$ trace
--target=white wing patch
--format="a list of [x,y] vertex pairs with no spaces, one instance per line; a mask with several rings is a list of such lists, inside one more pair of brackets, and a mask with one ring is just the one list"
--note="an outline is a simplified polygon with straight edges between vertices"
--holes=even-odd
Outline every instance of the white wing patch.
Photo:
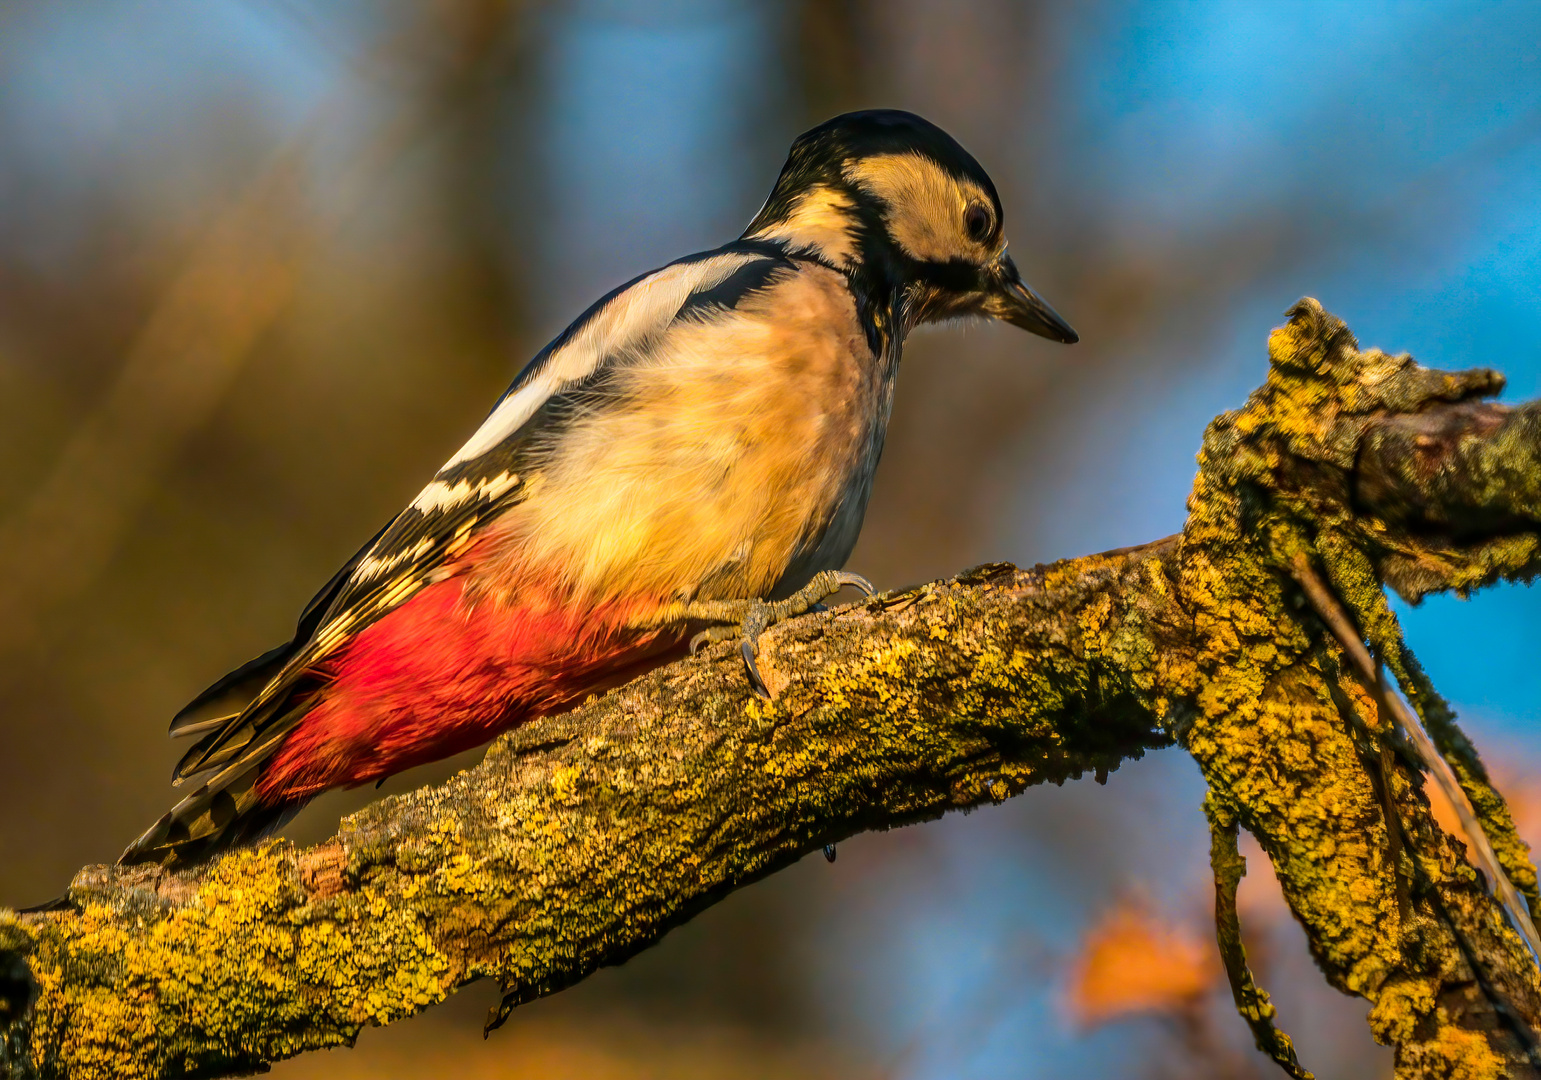
[[430,483],[414,500],[410,506],[424,514],[451,509],[473,499],[492,501],[519,483],[519,476],[505,470],[495,477],[473,482],[469,479],[462,479],[453,485],[437,480]]
[[[650,338],[664,331],[691,294],[718,285],[744,266],[764,256],[750,253],[723,253],[701,261],[668,266],[652,274],[618,296],[586,322],[570,340],[550,356],[542,369],[520,389],[504,398],[473,435],[443,467],[442,471],[487,453],[517,431],[553,394],[593,373],[606,358],[641,346]],[[432,483],[412,505],[421,509],[438,504],[434,500],[448,497],[451,490],[446,484]]]
[[403,563],[416,560],[432,549],[436,541],[431,537],[425,537],[411,548],[385,557],[367,557],[361,560],[352,575],[352,580],[356,582],[368,581],[382,576]]

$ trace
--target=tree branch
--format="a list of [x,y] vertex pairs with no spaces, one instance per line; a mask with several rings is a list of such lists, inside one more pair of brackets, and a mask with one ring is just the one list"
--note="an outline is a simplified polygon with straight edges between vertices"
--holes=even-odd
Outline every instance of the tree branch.
[[[775,701],[755,699],[729,646],[655,672],[569,714],[533,723],[495,743],[481,764],[441,786],[383,800],[346,819],[332,841],[308,850],[273,842],[188,872],[88,866],[73,881],[68,909],[0,918],[0,1060],[15,1076],[217,1077],[355,1038],[361,1028],[409,1016],[477,977],[500,980],[508,1009],[622,961],[728,893],[838,839],[1008,797],[1032,784],[1097,774],[1174,739],[1196,758],[1210,786],[1206,810],[1221,837],[1242,826],[1257,835],[1330,983],[1371,1000],[1374,1035],[1397,1047],[1399,1076],[1530,1074],[1541,1013],[1541,979],[1459,845],[1432,821],[1419,774],[1389,752],[1396,739],[1337,642],[1304,605],[1287,569],[1298,555],[1313,560],[1414,705],[1468,794],[1507,874],[1536,907],[1535,871],[1478,759],[1402,642],[1380,584],[1417,596],[1534,573],[1541,444],[1535,413],[1474,402],[1502,386],[1492,373],[1433,373],[1404,358],[1361,352],[1340,323],[1306,300],[1270,341],[1270,379],[1243,408],[1210,425],[1184,533],[1146,546],[1022,571],[1004,564],[782,625],[764,637],[760,664]],[[1226,963],[1261,1004],[1232,925]],[[1260,1012],[1254,1027],[1278,1057],[1289,1043]],[[1222,858],[1222,901],[1245,867]]]

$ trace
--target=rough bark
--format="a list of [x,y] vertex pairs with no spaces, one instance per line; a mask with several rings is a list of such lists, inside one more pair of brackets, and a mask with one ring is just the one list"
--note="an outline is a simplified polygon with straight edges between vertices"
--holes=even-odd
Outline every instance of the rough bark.
[[1257,836],[1330,984],[1370,1000],[1373,1035],[1396,1048],[1398,1077],[1535,1075],[1541,992],[1537,968],[1456,840],[1441,833],[1399,738],[1289,574],[1302,556],[1318,569],[1377,657],[1389,666],[1458,777],[1512,882],[1536,909],[1536,872],[1475,752],[1403,643],[1382,584],[1413,598],[1535,572],[1541,519],[1541,405],[1512,410],[1480,401],[1503,385],[1493,372],[1443,373],[1357,346],[1339,322],[1304,300],[1271,338],[1269,378],[1244,407],[1210,425],[1184,533],[1142,547],[1023,570],[1003,564],[782,625],[763,638],[761,665],[775,701],[755,699],[727,645],[498,740],[481,764],[441,786],[383,800],[344,821],[334,839],[308,851],[273,842],[189,872],[88,867],[74,879],[67,909],[0,918],[0,1063],[14,1075],[89,1077],[220,1076],[355,1038],[361,1028],[411,1015],[477,977],[500,980],[508,1009],[623,960],[733,890],[844,837],[1006,798],[1032,784],[1098,774],[1174,740],[1195,757],[1209,785],[1220,939],[1239,1005],[1263,1048],[1296,1075],[1306,1075],[1246,967],[1231,901],[1244,866],[1234,847],[1238,827]]

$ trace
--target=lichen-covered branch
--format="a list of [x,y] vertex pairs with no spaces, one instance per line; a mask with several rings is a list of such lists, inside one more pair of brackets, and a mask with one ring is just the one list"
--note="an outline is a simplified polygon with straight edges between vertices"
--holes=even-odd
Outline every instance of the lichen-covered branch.
[[305,852],[279,843],[227,857],[196,873],[89,867],[69,890],[78,910],[0,921],[26,940],[40,995],[28,1022],[27,1051],[43,1075],[107,1076],[219,1075],[354,1038],[364,1024],[390,1022],[432,1004],[473,978],[498,978],[514,1003],[564,988],[604,964],[618,963],[730,891],[843,837],[1005,798],[1029,784],[1113,769],[1126,757],[1167,742],[1144,704],[1162,636],[1181,639],[1187,626],[1158,586],[1175,543],[1144,551],[1026,573],[1007,567],[984,568],[959,580],[801,620],[765,637],[760,667],[777,700],[764,704],[750,692],[734,648],[657,672],[565,716],[535,723],[496,743],[481,764],[442,786],[384,800],[345,821],[335,841]]
[[0,915],[0,1070],[47,1077],[220,1076],[312,1049],[351,1042],[361,1028],[410,1015],[477,977],[499,979],[509,1008],[620,962],[729,892],[840,838],[1006,798],[1032,784],[1107,772],[1126,758],[1175,741],[1193,755],[1208,781],[1225,956],[1262,1045],[1288,1066],[1290,1041],[1268,1023],[1266,994],[1250,982],[1227,897],[1244,871],[1233,834],[1246,827],[1267,852],[1327,980],[1370,1001],[1373,1034],[1396,1047],[1399,1077],[1531,1075],[1541,1016],[1541,978],[1457,839],[1443,835],[1374,693],[1300,596],[1288,568],[1303,557],[1319,569],[1377,657],[1394,673],[1469,797],[1507,874],[1534,909],[1540,905],[1529,857],[1473,749],[1403,643],[1382,584],[1414,597],[1533,573],[1541,514],[1541,429],[1532,409],[1509,410],[1477,400],[1502,386],[1493,373],[1434,373],[1405,358],[1360,351],[1343,326],[1306,300],[1270,341],[1270,377],[1242,409],[1210,425],[1183,534],[1142,547],[1022,571],[1004,564],[782,625],[762,640],[761,667],[775,701],[754,698],[729,647],[655,672],[569,714],[536,722],[496,742],[482,764],[441,786],[383,800],[344,821],[334,839],[308,851],[273,842],[191,871],[87,867],[59,911]]

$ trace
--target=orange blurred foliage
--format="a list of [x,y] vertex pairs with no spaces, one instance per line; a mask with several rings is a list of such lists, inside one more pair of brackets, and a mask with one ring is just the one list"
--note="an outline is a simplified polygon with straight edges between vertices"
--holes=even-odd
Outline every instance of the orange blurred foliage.
[[1191,1011],[1224,974],[1213,946],[1187,926],[1160,917],[1144,902],[1125,899],[1114,906],[1088,931],[1070,976],[1064,1003],[1073,1021],[1086,1028],[1135,1014]]
[[[1541,776],[1510,763],[1489,765],[1490,780],[1507,802],[1518,834],[1535,851],[1541,847]],[[1469,844],[1454,808],[1436,784],[1428,783],[1424,787],[1435,820],[1446,833]]]

